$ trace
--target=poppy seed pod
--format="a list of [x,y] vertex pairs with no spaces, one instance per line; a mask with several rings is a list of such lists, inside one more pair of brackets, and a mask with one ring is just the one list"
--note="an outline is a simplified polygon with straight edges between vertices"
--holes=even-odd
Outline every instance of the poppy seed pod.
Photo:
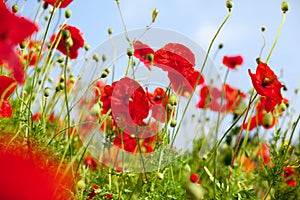
[[131,57],[131,55],[132,57],[134,53],[134,49],[132,48],[128,48],[127,51],[127,56]]
[[264,127],[268,127],[272,126],[273,120],[273,116],[271,112],[270,112],[266,114],[265,114],[262,120],[262,124]]
[[289,3],[287,1],[283,1],[281,4],[281,10],[284,12],[282,13],[286,13],[289,9]]
[[69,9],[68,8],[65,12],[65,16],[67,20],[68,19],[71,17],[72,13],[73,12]]
[[94,55],[93,53],[92,59],[96,61],[97,62],[99,62],[99,57],[97,53],[95,53]]
[[233,2],[231,0],[227,0],[226,3],[226,7],[230,10],[231,10],[233,6]]
[[178,104],[178,100],[175,94],[171,94],[169,97],[169,101],[170,105],[175,106]]
[[17,6],[19,5],[15,4],[12,6],[12,12],[14,13],[18,12],[19,7]]
[[158,14],[158,11],[155,7],[152,12],[152,23],[154,23]]
[[111,28],[108,29],[108,33],[110,36],[113,32],[113,29]]
[[45,97],[49,97],[50,93],[50,91],[51,91],[49,87],[46,87],[44,90],[44,95]]
[[101,107],[99,103],[95,103],[97,104],[94,104],[90,111],[91,116],[99,116],[101,112]]

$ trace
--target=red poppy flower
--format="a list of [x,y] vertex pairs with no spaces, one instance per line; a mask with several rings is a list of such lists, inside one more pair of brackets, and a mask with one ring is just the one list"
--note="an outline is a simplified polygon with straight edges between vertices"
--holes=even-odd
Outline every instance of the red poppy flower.
[[[123,133],[119,133],[113,142],[114,144],[115,145],[124,150],[131,153],[140,153],[136,137],[127,133],[121,132]],[[154,151],[154,147],[156,142],[158,141],[156,135],[152,135],[152,136],[144,138],[143,138],[139,136],[139,141],[142,153],[150,153]]]
[[223,59],[223,64],[229,68],[230,69],[237,69],[238,67],[238,66],[242,65],[243,61],[243,57],[239,55],[235,56],[224,56]]
[[261,144],[261,149],[258,150],[256,154],[256,156],[260,156],[261,155],[263,159],[264,164],[267,165],[270,161],[270,153],[268,149],[268,146],[265,144]]
[[53,6],[59,8],[64,8],[68,6],[73,0],[44,0],[44,2],[48,3]]
[[168,75],[174,90],[179,94],[184,96],[185,92],[191,93],[196,86],[204,83],[204,79],[200,72],[194,69],[195,63],[195,57],[192,51],[184,45],[176,43],[169,43],[162,48],[156,51],[154,55],[154,65],[168,72]]
[[182,72],[184,68],[188,68],[196,66],[195,65],[195,57],[193,53],[190,49],[183,45],[178,43],[169,43],[162,48],[156,51],[154,55],[154,65],[161,68],[166,71],[170,71],[170,69],[174,69],[179,72]]
[[287,184],[288,184],[288,185],[293,187],[297,185],[296,184],[295,178],[296,174],[295,173],[291,167],[285,167],[284,170],[284,177],[285,179],[290,178],[284,182]]
[[190,181],[194,183],[197,182],[198,178],[198,175],[193,173],[193,174],[190,175]]
[[266,107],[267,112],[272,111],[276,105],[282,102],[283,98],[281,94],[281,88],[284,86],[278,81],[277,77],[274,72],[270,69],[268,65],[262,62],[260,62],[257,67],[256,72],[256,74],[252,74],[250,70],[250,68],[248,71],[252,81],[254,87],[258,94],[259,94],[266,97]]
[[[260,115],[256,115],[252,117],[243,125],[243,129],[245,130],[249,130],[250,131],[254,129],[256,127],[260,126],[262,123],[262,119],[263,115],[261,113]],[[249,125],[249,129],[248,127]]]
[[88,155],[85,159],[85,165],[89,168],[93,170],[95,170],[96,169],[98,165],[97,161],[93,158],[89,156]]
[[98,194],[100,194],[95,191],[100,188],[98,185],[94,184],[93,185],[89,194],[87,200],[92,200],[93,198],[94,197],[98,195]]
[[19,56],[16,54],[15,47],[35,32],[38,31],[38,27],[35,24],[24,18],[11,13],[9,9],[8,10],[3,2],[4,1],[0,1],[0,57],[0,65],[4,63],[12,71],[15,78],[19,83],[23,83],[25,79],[24,76],[24,68]]
[[[65,25],[64,25],[61,30],[59,34],[55,35],[52,35],[51,40],[51,42],[58,42],[57,50],[58,50],[64,54],[65,55],[72,59],[74,59],[78,57],[78,50],[84,46],[84,40],[82,36],[82,34],[79,29],[73,26]],[[64,31],[69,31],[70,35],[67,38],[63,38],[62,33]],[[73,42],[68,42],[68,40],[70,40]],[[58,41],[59,37],[61,39]]]
[[113,195],[108,193],[107,195],[106,193],[106,198],[109,199],[113,199]]
[[146,91],[147,97],[150,103],[150,108],[152,112],[151,116],[156,120],[163,123],[167,118],[165,117],[169,116],[166,114],[169,114],[167,109],[166,108],[168,100],[168,96],[165,92],[163,88],[158,87],[154,90],[153,94],[148,91],[148,88],[146,88]]
[[[149,115],[149,103],[145,92],[143,88],[134,80],[126,77],[119,80],[114,86],[113,92],[111,97],[111,101],[112,113],[114,118],[118,120],[119,126],[123,127],[125,126],[133,128],[138,125],[142,125],[146,124],[142,121]],[[129,133],[133,130],[128,130]]]
[[242,99],[246,98],[246,94],[239,90],[239,89],[231,87],[229,84],[225,84],[224,86],[223,84],[224,95],[225,105],[224,103],[225,109],[228,112],[234,112],[239,105],[242,100]]
[[10,118],[12,114],[12,109],[8,100],[7,100],[10,95],[12,94],[16,87],[17,83],[14,79],[6,76],[0,76],[0,118]]
[[144,63],[146,67],[150,70],[150,62],[148,58],[147,57],[148,54],[154,54],[154,50],[150,47],[148,45],[144,44],[140,41],[135,41],[133,42],[134,52],[134,56],[140,60],[140,61]]

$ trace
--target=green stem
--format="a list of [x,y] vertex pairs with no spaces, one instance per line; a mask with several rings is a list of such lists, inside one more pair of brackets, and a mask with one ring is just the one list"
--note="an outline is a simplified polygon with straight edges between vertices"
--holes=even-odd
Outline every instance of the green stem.
[[[233,168],[234,162],[238,152],[240,143],[241,141],[243,130],[243,128],[241,128],[238,139],[236,147],[231,163],[231,168]],[[253,94],[252,92],[250,98],[248,105],[246,109],[246,112],[243,120],[242,127],[246,122],[246,121],[250,108],[252,100]],[[231,172],[232,172],[231,169],[228,175],[228,183],[230,182]],[[255,95],[253,99],[255,99],[257,95]]]
[[[231,11],[229,11],[229,12],[224,20],[218,29],[213,38],[206,53],[202,66],[200,72],[200,74],[197,80],[191,95],[185,107],[184,108],[182,115],[183,116],[185,116],[186,113],[190,103],[193,95],[194,95],[196,87],[200,79],[205,66],[210,52],[213,44],[215,44],[214,43],[222,28],[225,24],[229,18],[231,14]],[[183,117],[182,116],[180,120],[178,126],[178,127],[176,131],[175,135],[171,143],[171,147],[172,149],[176,136],[177,136],[181,125],[183,121]]]
[[68,60],[68,56],[66,56],[64,70],[64,90],[65,98],[65,102],[67,113],[67,121],[68,135],[68,139],[72,138],[71,137],[70,129],[71,125],[70,120],[70,110],[68,100],[68,96],[67,79],[67,70]]
[[[34,73],[32,81],[30,95],[28,105],[29,112],[30,111],[32,102],[32,99],[34,88],[36,84],[35,79],[38,73],[38,65],[41,58],[41,56],[43,48],[41,48],[38,54],[38,58],[37,63],[35,67]],[[55,12],[55,8],[53,8],[53,11],[51,13],[50,18],[47,24],[47,26],[45,32],[43,36],[42,43],[41,47],[43,47],[45,43],[48,31],[49,31],[50,25],[52,21]],[[31,114],[28,114],[28,123],[30,123],[31,119]],[[32,129],[32,124],[28,124],[30,128],[31,127]]]
[[[222,91],[220,105],[219,111],[217,117],[217,121],[215,133],[215,143],[217,142],[218,138],[219,126],[221,113],[222,111],[222,107],[224,99],[225,92],[225,86],[224,89],[223,90],[223,86],[224,84],[225,85],[228,77],[229,71],[230,70],[228,67],[225,75],[224,82],[222,86],[221,87],[221,93]],[[216,170],[217,166],[216,167],[217,161],[217,151],[218,150],[214,151],[214,159],[213,163],[214,169],[214,174],[213,176],[215,177],[214,180],[214,185],[213,189],[214,195],[214,199],[216,199]]]
[[283,17],[280,25],[276,34],[276,37],[274,42],[269,53],[265,62],[268,63],[268,62],[273,51],[277,43],[279,36],[280,33],[285,21],[286,17],[286,13],[283,13]]
[[206,54],[204,60],[200,71],[201,73],[201,75],[205,66],[210,52],[213,44],[221,30],[229,18],[231,14],[231,11],[229,11],[226,17],[218,29],[213,38],[212,41],[211,41]]

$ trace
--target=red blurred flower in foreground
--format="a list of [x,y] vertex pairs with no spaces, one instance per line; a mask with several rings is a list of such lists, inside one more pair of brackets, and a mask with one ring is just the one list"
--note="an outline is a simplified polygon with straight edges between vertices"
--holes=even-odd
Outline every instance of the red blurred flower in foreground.
[[230,69],[237,69],[241,64],[242,66],[243,61],[243,57],[239,55],[235,56],[225,56],[223,57],[223,61],[222,61],[224,65],[228,67]]
[[0,199],[11,199],[34,200],[38,200],[42,199],[49,200],[61,200],[70,199],[73,186],[73,181],[70,173],[65,173],[63,166],[57,171],[59,164],[52,160],[50,155],[48,155],[35,146],[31,144],[30,149],[17,144],[7,146],[11,138],[7,138],[7,141],[0,141],[0,178]]
[[26,19],[18,16],[10,12],[6,7],[2,0],[0,2],[0,59],[0,65],[4,63],[12,71],[15,78],[19,83],[23,83],[25,79],[24,74],[24,68],[19,56],[16,54],[15,47],[35,32],[38,31],[38,27],[33,23]]
[[10,95],[12,94],[16,87],[17,83],[14,79],[6,76],[0,76],[0,118],[10,118],[12,114],[12,109],[10,104],[8,100],[7,100]]
[[64,8],[68,6],[73,0],[44,0],[44,2],[48,3],[53,6],[59,8]]
[[148,45],[144,44],[140,41],[135,41],[133,42],[134,52],[134,56],[140,60],[140,61],[144,63],[146,67],[150,70],[150,62],[148,58],[147,59],[148,54],[154,54],[154,50],[150,47]]
[[260,62],[257,67],[256,70],[256,74],[252,74],[250,70],[250,68],[248,71],[252,81],[254,87],[258,94],[262,96],[266,97],[266,104],[265,108],[267,112],[272,111],[276,105],[281,103],[283,99],[282,95],[281,94],[281,88],[284,86],[278,81],[277,77],[267,64]]
[[295,178],[296,174],[295,173],[291,167],[285,167],[284,170],[284,176],[285,180],[286,178],[290,178],[284,182],[290,186],[296,186],[296,183]]
[[51,42],[55,43],[58,42],[57,50],[58,50],[64,54],[65,55],[72,59],[74,59],[78,57],[78,50],[84,46],[84,40],[82,36],[82,34],[79,29],[73,26],[65,25],[61,28],[61,29],[60,33],[56,35],[52,35],[51,38]]

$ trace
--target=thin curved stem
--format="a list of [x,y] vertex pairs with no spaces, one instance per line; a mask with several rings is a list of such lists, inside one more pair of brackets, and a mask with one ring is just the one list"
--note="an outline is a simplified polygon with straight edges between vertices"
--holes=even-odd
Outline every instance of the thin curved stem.
[[276,45],[279,38],[279,35],[284,24],[286,17],[286,13],[283,13],[283,17],[280,25],[276,34],[275,40],[267,57],[265,62],[268,63],[268,62],[273,51]]

